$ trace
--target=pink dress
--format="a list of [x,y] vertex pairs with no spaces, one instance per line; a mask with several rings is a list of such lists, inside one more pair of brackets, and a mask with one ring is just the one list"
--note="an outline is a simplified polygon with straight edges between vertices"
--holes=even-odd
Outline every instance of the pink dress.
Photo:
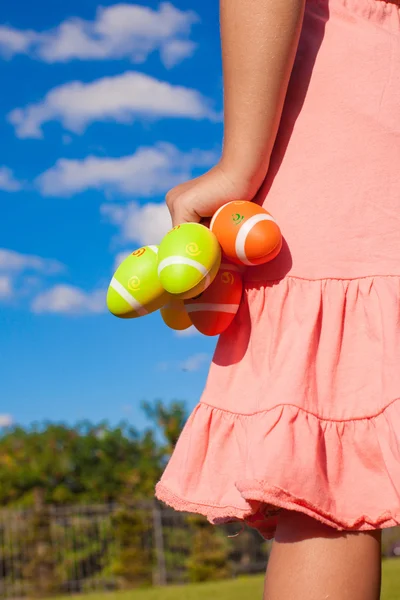
[[177,510],[201,513],[213,524],[240,520],[256,527],[265,538],[273,538],[281,509],[300,511],[338,530],[371,530],[400,525],[400,6],[376,0],[309,0],[299,47],[269,173],[257,199],[278,219],[286,242],[280,256],[268,265],[248,268],[243,303],[231,327],[220,337],[203,396],[188,420],[167,467],[156,489],[157,497]]

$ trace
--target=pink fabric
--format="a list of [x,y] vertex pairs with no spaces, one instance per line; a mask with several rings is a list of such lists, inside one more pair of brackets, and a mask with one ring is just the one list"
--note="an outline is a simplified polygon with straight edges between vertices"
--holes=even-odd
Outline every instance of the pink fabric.
[[286,243],[279,257],[268,265],[247,269],[244,301],[231,327],[220,337],[204,394],[187,423],[156,491],[158,497],[177,509],[204,514],[213,524],[243,519],[267,538],[273,537],[281,509],[299,510],[337,529],[364,530],[400,525],[400,7],[375,0],[310,0],[307,7],[302,36],[269,173],[256,201],[264,204],[280,223]]

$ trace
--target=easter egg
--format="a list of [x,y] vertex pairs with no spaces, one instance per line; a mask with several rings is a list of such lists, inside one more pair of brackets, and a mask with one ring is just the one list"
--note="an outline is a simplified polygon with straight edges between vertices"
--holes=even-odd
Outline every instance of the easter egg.
[[182,299],[194,297],[208,287],[217,274],[221,260],[221,248],[215,235],[206,226],[196,223],[184,223],[173,228],[162,240],[159,247],[158,260],[158,276],[163,287],[170,293]]
[[184,301],[178,298],[174,297],[170,297],[170,299],[164,307],[162,307],[160,312],[165,324],[169,327],[174,330],[180,331],[185,330],[192,326],[192,322],[185,308]]
[[133,318],[146,315],[159,309],[168,301],[169,296],[162,286],[158,279],[157,270],[157,262],[158,246],[146,246],[136,250],[123,261],[116,271],[109,285],[107,296],[107,305],[110,312],[114,315],[121,318]]
[[243,289],[243,281],[239,266],[226,263],[222,263],[217,275],[212,283],[205,291],[195,298],[191,299],[185,301],[185,306],[194,326],[203,334],[209,336],[214,336],[220,334],[227,329],[233,320],[239,308]]
[[249,266],[262,264],[268,262],[277,256],[282,246],[282,237],[280,229],[273,217],[262,207],[252,202],[244,201],[233,201],[222,206],[214,215],[210,224],[210,229],[216,236],[226,256],[235,263]]

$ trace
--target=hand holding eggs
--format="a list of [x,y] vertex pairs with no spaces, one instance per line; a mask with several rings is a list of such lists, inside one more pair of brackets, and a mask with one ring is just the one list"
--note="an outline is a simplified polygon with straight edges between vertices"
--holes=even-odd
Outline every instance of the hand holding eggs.
[[229,326],[238,311],[243,289],[242,266],[258,265],[269,262],[278,255],[282,246],[282,237],[279,227],[273,217],[262,207],[254,203],[245,201],[233,201],[224,205],[214,214],[209,227],[196,223],[184,223],[175,227],[165,235],[159,246],[150,245],[137,249],[123,261],[116,271],[110,283],[107,295],[107,306],[112,314],[121,318],[135,318],[160,310],[165,324],[175,330],[185,330],[193,324],[204,335],[219,335]]

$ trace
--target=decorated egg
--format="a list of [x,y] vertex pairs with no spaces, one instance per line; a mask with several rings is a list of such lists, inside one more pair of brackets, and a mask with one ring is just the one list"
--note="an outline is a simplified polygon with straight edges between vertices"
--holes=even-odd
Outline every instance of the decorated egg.
[[242,295],[243,287],[242,275],[238,266],[223,262],[214,280],[208,288],[194,299],[185,300],[185,306],[193,324],[203,335],[212,336],[219,335],[228,328],[238,311]]
[[184,301],[178,298],[171,296],[169,300],[165,306],[161,308],[161,315],[164,321],[167,326],[174,330],[180,331],[185,330],[192,326],[192,322],[185,308]]
[[221,248],[215,235],[206,226],[196,223],[184,223],[173,228],[162,240],[159,247],[158,260],[158,276],[163,287],[170,293],[182,299],[194,297],[206,289],[216,276],[221,262]]
[[221,207],[214,215],[210,224],[210,229],[216,236],[225,255],[235,263],[249,266],[262,264],[268,262],[277,256],[282,246],[282,237],[280,229],[275,220],[264,208],[252,202],[244,201],[232,201]]
[[136,250],[125,259],[117,269],[109,285],[107,296],[107,307],[112,314],[121,318],[133,318],[146,315],[159,309],[167,303],[169,296],[160,283],[157,273],[157,262],[158,246],[146,246]]

